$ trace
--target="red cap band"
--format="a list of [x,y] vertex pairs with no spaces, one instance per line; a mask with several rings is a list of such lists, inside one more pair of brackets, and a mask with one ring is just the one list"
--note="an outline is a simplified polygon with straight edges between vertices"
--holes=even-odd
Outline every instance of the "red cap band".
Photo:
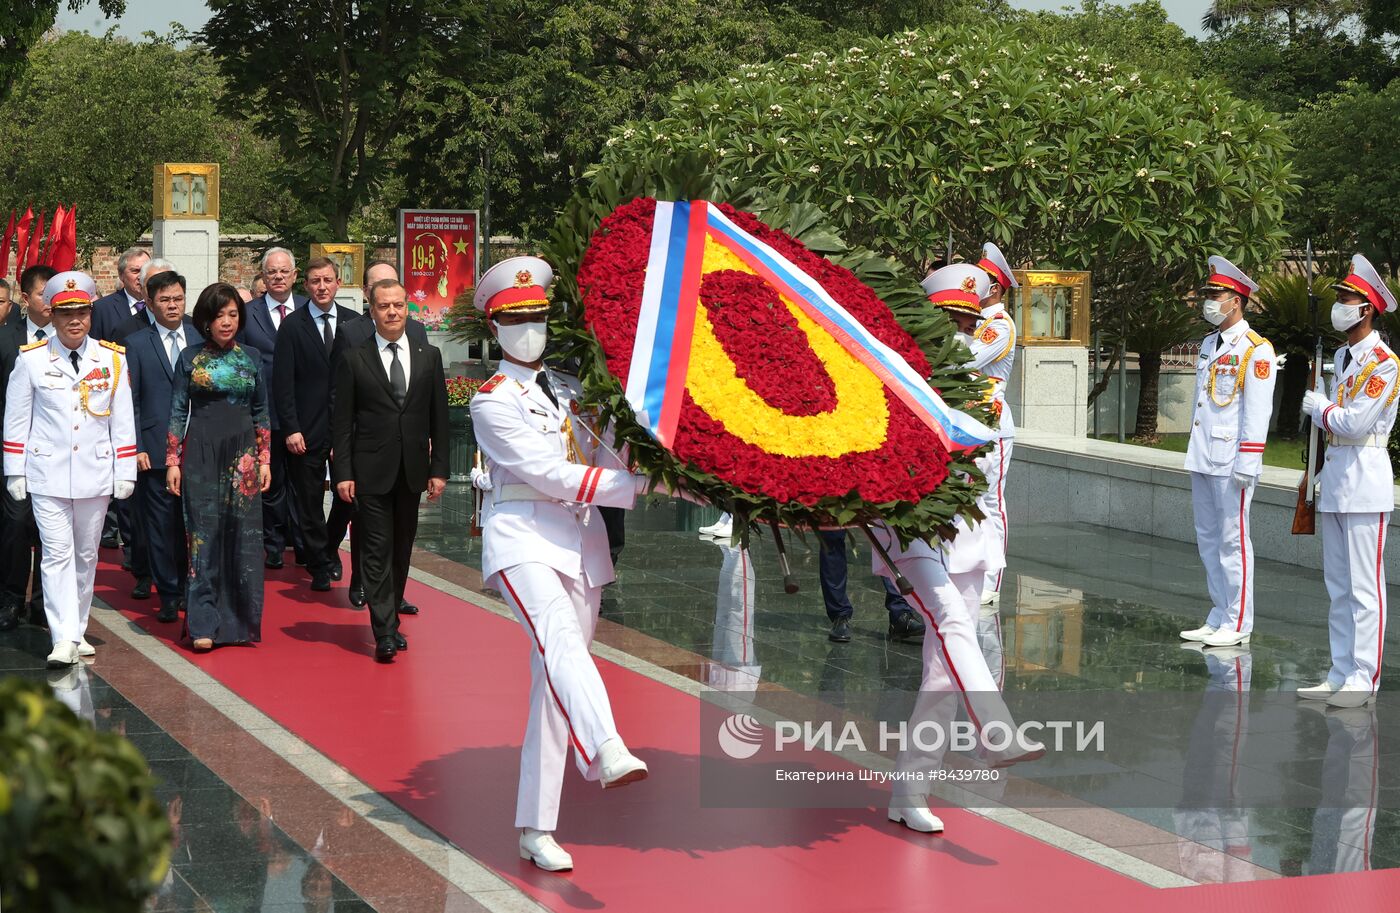
[[1386,302],[1383,296],[1368,282],[1355,274],[1349,274],[1340,284],[1348,287],[1362,295],[1376,308],[1377,312],[1384,312],[1386,308]]
[[1212,274],[1207,281],[1207,285],[1219,286],[1233,290],[1245,297],[1249,296],[1249,288],[1243,283],[1230,277],[1220,274]]
[[489,298],[486,304],[486,312],[488,317],[498,311],[505,310],[522,309],[527,307],[548,306],[548,301],[544,287],[533,285],[532,286],[514,287],[502,290]]
[[1011,278],[1004,273],[996,264],[989,259],[983,258],[977,263],[978,267],[989,273],[989,275],[1005,289],[1011,288]]

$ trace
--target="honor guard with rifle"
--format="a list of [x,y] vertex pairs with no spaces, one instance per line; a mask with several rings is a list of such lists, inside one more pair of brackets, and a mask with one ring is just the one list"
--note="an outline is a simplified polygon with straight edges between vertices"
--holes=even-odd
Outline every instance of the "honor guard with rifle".
[[1320,477],[1318,508],[1323,539],[1323,570],[1330,601],[1329,625],[1331,664],[1326,680],[1319,685],[1297,689],[1300,698],[1324,701],[1336,707],[1359,707],[1370,701],[1378,688],[1384,639],[1386,587],[1384,557],[1386,526],[1394,506],[1393,477],[1387,443],[1396,419],[1396,400],[1400,392],[1396,356],[1375,330],[1380,314],[1395,309],[1397,300],[1370,262],[1359,254],[1353,257],[1350,274],[1334,287],[1339,294],[1332,310],[1332,327],[1346,335],[1346,344],[1335,353],[1332,389],[1326,395],[1313,389],[1305,394],[1304,410],[1327,435],[1327,449]]
[[1181,638],[1211,647],[1228,647],[1249,643],[1254,620],[1254,559],[1250,531],[1250,509],[1255,485],[1262,471],[1263,455],[1272,412],[1276,376],[1275,353],[1269,341],[1250,329],[1243,312],[1258,284],[1222,256],[1211,256],[1208,260],[1210,275],[1202,290],[1204,318],[1218,329],[1204,338],[1197,364],[1192,424],[1185,466],[1191,477],[1193,510],[1198,549],[1205,570],[1212,606],[1202,627],[1181,632]]
[[988,571],[982,586],[980,603],[991,606],[999,604],[1007,541],[1007,515],[1004,500],[1006,474],[1011,466],[1015,424],[1005,393],[1015,361],[1016,329],[1004,300],[1008,290],[1020,287],[1008,262],[996,243],[988,242],[983,247],[983,256],[977,265],[989,278],[988,293],[980,303],[980,318],[971,332],[969,346],[974,358],[967,366],[992,383],[992,401],[997,414],[997,437],[987,458],[982,463],[988,486],[978,501],[991,526],[990,532],[1000,547],[1002,559],[993,570]]

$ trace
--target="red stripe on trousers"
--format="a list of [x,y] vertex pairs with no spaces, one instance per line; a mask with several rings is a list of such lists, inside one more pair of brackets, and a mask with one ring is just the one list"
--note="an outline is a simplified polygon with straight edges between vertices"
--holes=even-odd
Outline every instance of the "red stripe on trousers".
[[914,600],[916,605],[926,618],[929,626],[937,637],[947,666],[963,696],[965,706],[971,721],[980,732],[982,728],[969,699],[965,688],[948,651],[942,634],[932,614],[922,602],[917,593],[913,591],[910,595]]
[[[999,464],[1000,470],[997,487],[998,499],[998,510],[1003,525],[1002,529],[1003,539],[1003,560],[1007,554],[1007,547],[1009,536],[1004,505],[1004,476],[1005,472],[1004,439],[998,437]],[[998,571],[996,587],[998,594],[1001,587],[1004,567]]]
[[1240,596],[1239,617],[1237,623],[1237,633],[1242,630],[1243,617],[1245,610],[1245,602],[1248,585],[1248,566],[1245,546],[1247,533],[1245,526],[1245,505],[1246,489],[1242,488],[1240,494],[1239,524],[1240,550],[1242,569],[1242,582]]
[[1386,516],[1382,512],[1379,516],[1378,541],[1376,565],[1377,596],[1380,610],[1378,622],[1378,638],[1376,668],[1372,681],[1373,691],[1377,688],[1383,653],[1383,642],[1386,618],[1384,584],[1382,579],[1383,575],[1383,554]]
[[[571,719],[559,698],[555,690],[549,675],[547,665],[544,666],[547,686],[556,705],[565,719],[571,740],[575,748],[584,760],[586,766],[591,766],[592,760],[583,747],[573,728]],[[545,652],[537,631],[522,601],[509,581],[504,572],[501,572],[501,578],[512,598],[516,603],[525,619],[542,658]]]

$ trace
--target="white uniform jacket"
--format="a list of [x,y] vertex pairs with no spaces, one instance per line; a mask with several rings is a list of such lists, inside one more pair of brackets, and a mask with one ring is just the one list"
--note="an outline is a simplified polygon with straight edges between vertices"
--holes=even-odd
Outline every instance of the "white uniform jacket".
[[1275,351],[1268,340],[1249,329],[1247,321],[1242,320],[1227,331],[1211,333],[1204,338],[1197,364],[1191,431],[1185,463],[1185,470],[1211,476],[1227,476],[1237,473],[1258,477],[1262,473],[1264,449],[1272,414],[1276,369]]
[[550,373],[552,387],[560,404],[556,407],[534,381],[537,372],[503,360],[496,375],[483,385],[470,404],[474,432],[493,484],[484,504],[482,577],[527,562],[543,563],[576,580],[581,574],[589,586],[602,586],[615,579],[605,528],[596,506],[632,508],[638,487],[633,475],[583,427],[585,418],[576,411],[581,392],[574,379]]
[[1014,324],[1001,303],[983,308],[982,318],[973,333],[970,345],[973,358],[965,367],[982,375],[993,384],[992,396],[1000,415],[999,424],[1000,438],[1014,438],[1015,426],[1011,411],[1005,397],[1006,385],[1010,378],[1015,358],[1016,332]]
[[[1394,510],[1393,475],[1386,445],[1396,419],[1396,402],[1400,389],[1396,356],[1374,331],[1355,345],[1339,348],[1334,359],[1333,383],[1328,395],[1332,403],[1321,412],[1321,422],[1329,437],[1321,476],[1319,511],[1341,513],[1380,513]],[[1352,357],[1344,368],[1348,351]]]
[[23,346],[8,382],[4,426],[4,476],[26,476],[28,493],[80,500],[113,494],[114,481],[136,481],[136,439],[130,386],[122,346],[87,338],[80,353],[79,370],[75,374],[67,349],[56,338]]

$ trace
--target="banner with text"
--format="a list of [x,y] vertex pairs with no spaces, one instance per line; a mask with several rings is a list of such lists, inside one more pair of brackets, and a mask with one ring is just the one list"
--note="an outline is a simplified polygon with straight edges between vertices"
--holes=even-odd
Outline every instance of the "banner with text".
[[407,295],[410,316],[415,317],[431,328],[439,327],[444,321],[448,309],[459,296],[472,294],[476,284],[478,264],[478,212],[472,211],[421,210],[399,210],[399,270]]

